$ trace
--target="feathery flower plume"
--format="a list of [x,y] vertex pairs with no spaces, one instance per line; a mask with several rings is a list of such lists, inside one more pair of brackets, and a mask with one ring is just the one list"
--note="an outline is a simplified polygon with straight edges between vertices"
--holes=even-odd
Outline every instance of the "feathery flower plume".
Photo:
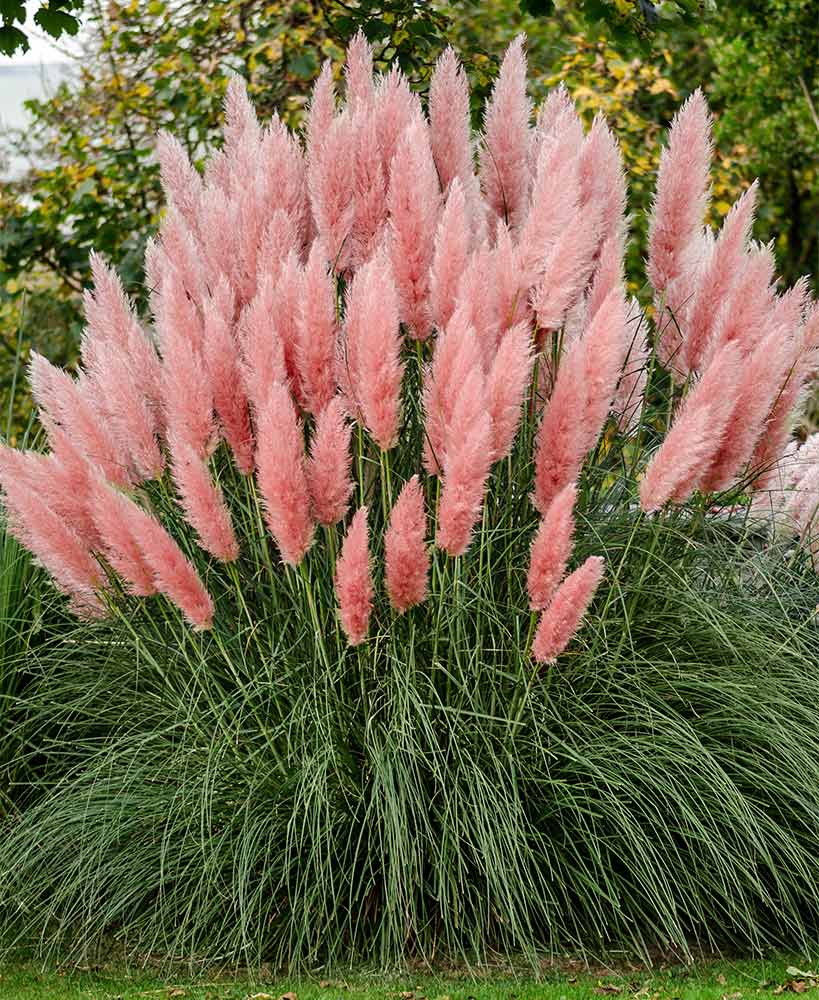
[[100,613],[103,609],[97,592],[103,587],[103,577],[99,566],[83,540],[65,518],[50,506],[46,499],[30,482],[27,473],[25,454],[0,444],[0,480],[7,517],[7,530],[25,547],[29,550],[52,577],[59,590],[75,599],[75,606],[89,614]]
[[140,546],[129,525],[128,506],[131,502],[127,496],[113,488],[100,477],[96,475],[90,487],[91,496],[89,506],[94,523],[101,540],[99,547],[106,560],[124,583],[127,591],[136,596],[144,597],[158,593],[153,574],[142,553]]
[[485,109],[483,142],[480,152],[480,178],[486,200],[496,218],[504,220],[513,232],[518,229],[525,211],[530,179],[528,158],[529,154],[531,105],[526,94],[526,59],[524,51],[524,35],[520,34],[509,46],[503,60],[500,71]]
[[204,335],[204,363],[210,382],[213,402],[224,436],[232,451],[238,468],[245,476],[252,471],[254,447],[247,396],[244,391],[238,345],[233,329],[234,301],[230,290],[224,278],[220,278],[211,298],[205,302]]
[[503,459],[511,452],[514,440],[522,415],[522,406],[531,375],[534,359],[531,329],[528,323],[521,323],[509,330],[502,339],[487,376],[486,389],[487,404],[492,424],[492,461]]
[[339,615],[341,623],[350,645],[355,646],[364,641],[368,630],[373,598],[373,590],[368,545],[367,506],[360,508],[353,517],[342,545],[335,572],[335,587],[339,608]]
[[448,47],[438,59],[431,78],[429,93],[429,112],[431,147],[442,191],[447,195],[453,182],[457,179],[464,193],[474,182],[474,171],[471,134],[468,79],[452,47]]
[[498,295],[494,284],[495,278],[495,262],[493,253],[488,244],[484,244],[471,254],[458,286],[455,313],[463,310],[467,320],[476,334],[481,351],[483,367],[486,371],[490,365],[498,344],[500,325]]
[[398,312],[398,298],[387,257],[381,252],[357,272],[349,288],[347,304],[344,343],[347,355],[342,362],[342,375],[352,414],[359,414],[368,431],[382,450],[392,449],[397,440],[400,412],[400,393],[403,370]]
[[90,258],[94,289],[84,291],[83,302],[89,340],[111,342],[127,353],[130,360],[130,367],[136,386],[158,415],[161,396],[161,371],[160,360],[152,341],[139,324],[132,305],[125,293],[117,272],[106,264],[100,256],[92,251]]
[[595,118],[590,131],[583,144],[579,159],[581,195],[581,205],[595,204],[600,217],[600,230],[602,239],[621,241],[625,235],[627,194],[625,173],[618,142],[602,115],[598,114]]
[[390,513],[389,524],[384,536],[385,566],[385,581],[391,604],[399,613],[403,613],[413,606],[423,602],[426,597],[430,558],[425,540],[426,524],[423,493],[417,474],[405,483]]
[[54,366],[38,353],[32,351],[29,370],[33,396],[41,412],[41,418],[51,441],[57,428],[62,427],[85,459],[102,470],[107,479],[120,485],[128,485],[130,456],[120,449],[94,404],[92,394],[87,391],[89,381],[76,381],[66,372]]
[[709,340],[713,334],[721,304],[740,275],[753,219],[756,201],[757,186],[756,181],[737,201],[728,214],[714,246],[713,253],[700,279],[683,325],[682,363],[687,371],[698,370]]
[[239,320],[239,339],[241,350],[243,383],[249,400],[257,417],[264,408],[270,388],[274,383],[287,383],[287,374],[284,351],[280,337],[274,324],[274,308],[277,300],[275,286],[271,280],[264,280],[253,299],[244,309]]
[[741,377],[741,355],[738,347],[731,342],[721,348],[683,403],[665,439],[651,460],[640,486],[640,504],[647,513],[659,510],[667,501],[683,502],[693,491],[704,469],[708,467],[722,445],[734,405]]
[[552,664],[564,650],[576,633],[605,571],[602,557],[591,556],[577,569],[564,580],[557,590],[549,606],[542,612],[532,647],[532,654],[539,663]]
[[656,293],[661,294],[681,272],[684,250],[702,227],[710,196],[710,165],[712,153],[711,118],[703,92],[698,88],[676,114],[669,130],[667,147],[662,151],[649,231],[648,276]]
[[424,373],[423,404],[425,419],[425,431],[423,457],[424,467],[430,475],[438,475],[442,470],[449,437],[454,407],[460,389],[471,369],[482,366],[482,356],[475,333],[469,322],[466,309],[458,308],[446,328],[439,336],[431,364]]
[[442,330],[449,322],[455,309],[460,282],[467,265],[469,254],[470,235],[463,189],[459,178],[455,177],[451,184],[446,202],[437,227],[430,276],[430,303],[431,319],[437,330]]
[[322,157],[324,137],[328,134],[335,115],[335,93],[331,60],[327,59],[323,62],[321,71],[313,87],[306,117],[306,131],[308,162],[313,163]]
[[454,558],[465,553],[470,543],[474,526],[480,518],[488,478],[492,462],[492,423],[487,410],[483,371],[479,366],[474,366],[467,375],[457,395],[443,458],[443,485],[439,505],[436,544]]
[[590,322],[611,291],[623,284],[623,260],[625,247],[622,238],[618,236],[613,236],[604,240],[601,245],[591,286],[586,299],[586,321]]
[[494,330],[495,342],[487,335],[489,350],[488,361],[493,357],[501,340],[515,325],[522,323],[531,326],[533,316],[528,297],[528,277],[521,266],[521,256],[519,248],[514,245],[511,235],[505,223],[499,220],[496,229],[496,243],[490,255],[496,325]]
[[[119,522],[111,539],[111,548],[121,544],[126,532],[137,541],[144,565],[148,567],[155,587],[180,609],[189,622],[197,629],[206,630],[211,628],[214,608],[212,601],[194,567],[161,523],[132,500],[120,495],[122,499],[118,506]],[[108,522],[100,522],[101,529]]]
[[544,143],[551,139],[560,129],[559,123],[563,118],[574,119],[574,129],[577,136],[577,150],[579,150],[583,140],[583,127],[573,101],[564,82],[561,82],[558,86],[549,91],[538,111],[530,145],[530,161],[533,175],[536,171]]
[[167,276],[161,299],[168,310],[162,309],[157,319],[162,355],[162,379],[164,422],[168,432],[185,441],[203,458],[210,453],[216,441],[216,430],[213,415],[213,397],[210,381],[200,352],[203,336],[200,332],[195,342],[189,335],[191,327],[184,322],[183,316],[192,316],[195,311],[184,290],[174,277]]
[[248,304],[259,291],[265,282],[269,281],[274,288],[277,284],[285,264],[293,253],[299,255],[301,239],[298,226],[292,216],[281,208],[276,208],[263,229],[256,254],[255,265],[256,272],[252,292],[246,295],[239,304],[243,306]]
[[765,421],[782,389],[786,384],[793,357],[792,345],[782,338],[780,331],[775,329],[763,339],[744,361],[733,409],[721,446],[704,472],[697,488],[705,492],[721,491],[731,485],[750,460],[757,442],[765,430]]
[[363,32],[360,28],[348,44],[346,52],[345,72],[347,105],[354,111],[366,109],[372,101],[374,92],[373,83],[373,54],[372,49]]
[[528,284],[535,283],[550,257],[555,245],[577,215],[580,207],[579,151],[583,138],[582,126],[572,107],[571,112],[563,113],[554,124],[554,132],[541,142],[535,167],[530,206],[520,236],[519,244],[521,252],[522,268]]
[[165,464],[157,437],[157,421],[149,401],[143,396],[133,372],[130,356],[116,343],[111,341],[91,342],[87,329],[84,334],[81,351],[85,373],[93,389],[93,394],[100,412],[104,414],[110,435],[113,439],[120,454],[129,456],[129,464],[138,480],[150,480],[160,476]]
[[335,283],[329,272],[325,255],[320,243],[316,241],[312,246],[304,273],[303,292],[297,322],[296,360],[306,408],[311,414],[318,415],[333,398],[336,390],[335,368],[337,351],[337,334],[335,314]]
[[390,234],[389,246],[394,277],[399,296],[401,317],[414,339],[425,340],[431,331],[429,304],[429,273],[433,258],[436,232],[440,207],[440,192],[426,125],[421,121],[415,121],[405,132],[398,145],[392,162],[387,200],[390,216],[389,220]]
[[375,94],[374,114],[382,167],[384,178],[389,179],[391,166],[399,139],[414,121],[423,121],[423,113],[418,95],[411,90],[408,80],[402,71],[394,66],[378,79]]
[[275,290],[273,309],[273,323],[284,353],[285,366],[291,391],[299,406],[304,405],[304,396],[300,380],[297,359],[299,335],[299,323],[304,287],[304,275],[295,252],[291,252],[285,262]]
[[590,278],[594,264],[594,257],[599,241],[599,213],[593,205],[578,211],[569,227],[565,229],[553,247],[544,266],[542,277],[532,296],[532,304],[537,316],[538,326],[545,330],[556,330],[562,326],[568,312],[581,296]]
[[775,262],[772,242],[766,246],[754,246],[746,255],[741,271],[733,285],[719,314],[713,334],[707,345],[703,355],[703,363],[707,364],[720,345],[731,340],[737,341],[746,353],[750,353],[766,334],[769,317],[774,304]]
[[174,136],[163,130],[157,135],[156,152],[160,167],[160,176],[163,189],[170,205],[177,209],[187,225],[195,232],[197,226],[203,187],[201,177],[193,166],[183,146]]
[[229,513],[220,488],[212,481],[207,464],[195,450],[184,440],[172,436],[169,443],[171,453],[173,478],[180,498],[180,504],[187,520],[197,533],[201,546],[217,558],[225,562],[231,562],[238,557],[239,549]]
[[567,484],[576,480],[586,454],[596,443],[610,410],[629,343],[622,290],[618,288],[611,292],[593,318],[582,338],[571,344],[560,365],[552,394],[546,406],[537,436],[535,458],[535,481],[532,501],[537,510],[543,515],[559,491]]
[[319,150],[311,151],[312,155],[308,168],[308,186],[312,211],[318,235],[325,247],[335,270],[340,273],[346,269],[349,250],[348,242],[353,222],[355,206],[353,173],[349,166],[355,162],[356,130],[352,117],[347,111],[334,119]]
[[314,528],[310,512],[310,499],[305,468],[304,442],[302,428],[289,392],[282,383],[274,383],[270,388],[258,419],[256,464],[257,478],[264,503],[267,525],[278,546],[283,560],[294,568],[300,563],[312,541]]
[[319,523],[330,525],[340,521],[345,515],[354,487],[350,472],[351,459],[350,446],[352,428],[345,418],[345,406],[340,396],[334,396],[318,414],[310,446],[310,453],[306,468],[306,473],[314,516]]
[[527,581],[531,610],[542,610],[547,607],[565,574],[568,561],[572,551],[575,526],[573,512],[577,494],[576,486],[572,482],[560,491],[550,505],[541,521],[532,543]]
[[346,257],[350,268],[355,269],[370,259],[383,240],[384,230],[387,220],[387,177],[382,160],[376,118],[368,113],[361,113],[354,117],[355,153],[352,169],[354,178],[354,210]]

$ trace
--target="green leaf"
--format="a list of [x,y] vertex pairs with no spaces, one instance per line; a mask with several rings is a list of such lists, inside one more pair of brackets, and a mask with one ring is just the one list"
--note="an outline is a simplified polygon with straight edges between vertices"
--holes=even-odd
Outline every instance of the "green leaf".
[[36,12],[34,18],[35,22],[52,37],[59,38],[64,32],[75,36],[79,29],[79,20],[74,16],[63,11],[49,8],[42,8]]
[[30,48],[26,35],[19,29],[8,23],[4,23],[0,28],[0,53],[10,56],[15,53],[18,49],[23,52],[27,52]]
[[554,0],[520,0],[520,7],[523,12],[535,16],[546,16],[551,15],[554,11]]

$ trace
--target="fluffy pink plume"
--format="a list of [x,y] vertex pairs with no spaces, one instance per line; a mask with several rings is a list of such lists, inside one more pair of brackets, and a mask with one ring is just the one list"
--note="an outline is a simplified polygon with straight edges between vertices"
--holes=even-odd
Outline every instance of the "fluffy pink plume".
[[73,598],[76,607],[89,614],[98,613],[104,609],[98,595],[104,583],[100,567],[85,543],[66,520],[49,505],[46,500],[27,480],[24,455],[5,446],[0,446],[0,480],[7,517],[8,531],[29,550],[52,577],[60,590]]
[[368,431],[382,450],[392,449],[397,440],[400,415],[400,393],[403,370],[398,312],[398,298],[388,261],[382,253],[357,272],[349,289],[347,301],[342,376],[351,411],[360,416]]
[[209,377],[213,402],[223,434],[231,449],[238,468],[244,475],[252,472],[254,446],[247,395],[244,391],[240,358],[233,320],[234,302],[225,280],[221,280],[205,306],[204,355],[205,368]]
[[202,179],[192,164],[183,146],[176,138],[162,130],[157,137],[156,151],[160,166],[161,183],[169,204],[176,208],[188,226],[193,229],[197,226],[202,194]]
[[278,546],[283,560],[291,566],[298,566],[311,543],[314,531],[305,466],[304,442],[302,428],[289,392],[281,383],[275,383],[270,389],[258,419],[256,464],[258,485],[264,502],[267,525]]
[[573,512],[577,494],[576,486],[572,483],[562,489],[551,503],[541,521],[532,543],[527,582],[531,610],[542,610],[546,608],[565,574],[568,561],[572,551],[575,526]]
[[41,419],[52,441],[57,428],[62,428],[86,461],[98,467],[109,480],[120,485],[127,485],[130,481],[129,472],[130,456],[116,440],[99,412],[95,393],[89,391],[93,386],[87,381],[75,381],[67,372],[57,368],[36,352],[32,352],[29,370],[33,396],[40,410]]
[[481,515],[486,486],[492,462],[492,422],[487,410],[483,371],[476,365],[467,375],[458,393],[449,430],[449,438],[445,446],[443,484],[439,505],[436,544],[450,555],[456,557],[465,553],[470,544],[474,527]]
[[207,463],[184,441],[172,437],[169,443],[172,457],[172,474],[180,499],[180,504],[187,520],[197,533],[201,546],[218,559],[229,563],[238,557],[239,549],[228,510],[220,488],[212,480]]
[[253,299],[244,309],[239,319],[239,339],[242,359],[241,367],[245,391],[257,417],[265,406],[269,389],[273,384],[288,381],[283,344],[273,321],[273,312],[276,301],[275,287],[272,281],[264,281]]
[[532,304],[537,316],[538,325],[545,330],[556,330],[562,326],[568,312],[582,294],[591,276],[594,264],[594,257],[599,241],[599,213],[590,207],[579,210],[570,224],[563,232],[554,245],[544,265],[542,277],[532,297]]
[[119,506],[119,523],[111,544],[121,544],[126,532],[137,542],[144,564],[149,569],[155,588],[174,603],[195,628],[205,630],[211,628],[214,609],[212,601],[194,568],[175,541],[157,519],[145,511],[133,501],[123,497],[123,502]]
[[388,198],[390,236],[389,245],[393,272],[399,296],[401,318],[415,339],[424,340],[431,333],[429,274],[432,263],[441,202],[439,184],[429,142],[428,129],[421,119],[407,129],[399,142],[392,162]]
[[306,408],[313,415],[319,414],[334,397],[336,389],[335,369],[337,352],[337,333],[335,311],[335,282],[328,270],[327,260],[320,244],[316,241],[311,248],[304,274],[303,291],[297,322],[296,360]]
[[354,110],[365,110],[373,100],[374,93],[373,82],[373,54],[372,49],[363,32],[359,30],[347,46],[345,68],[346,90],[347,103]]
[[485,109],[483,142],[480,154],[480,178],[486,200],[495,217],[506,222],[514,232],[518,229],[525,213],[530,181],[529,166],[530,123],[531,105],[526,93],[526,59],[524,51],[524,35],[519,35],[508,48],[490,98]]
[[700,477],[719,452],[730,420],[741,376],[741,356],[737,346],[730,343],[722,347],[684,401],[665,439],[651,460],[640,486],[640,503],[645,512],[654,512],[670,500],[682,502],[693,492]]
[[348,266],[349,242],[355,213],[354,178],[350,165],[355,162],[356,148],[356,130],[351,115],[345,112],[334,119],[318,150],[311,149],[311,157],[308,169],[308,181],[311,207],[318,234],[336,271],[341,272]]
[[341,623],[350,645],[355,646],[364,641],[368,630],[373,598],[373,588],[370,565],[368,543],[367,508],[362,506],[354,515],[344,539],[335,572],[335,586]]
[[597,115],[591,129],[583,144],[580,159],[581,204],[595,206],[600,216],[601,239],[619,241],[625,236],[627,195],[626,179],[618,142],[602,115]]
[[595,315],[582,338],[572,344],[560,364],[553,392],[546,406],[537,436],[535,459],[535,483],[532,502],[543,515],[558,492],[569,483],[576,480],[586,454],[596,443],[610,410],[629,344],[624,302],[622,290],[618,288],[611,293]]
[[111,567],[120,577],[129,593],[143,597],[158,593],[153,574],[143,555],[137,538],[133,535],[129,522],[129,505],[132,501],[124,494],[112,487],[96,476],[90,490],[90,508],[100,539],[100,551]]
[[560,585],[547,609],[542,612],[532,647],[532,654],[539,663],[552,664],[565,649],[580,627],[581,622],[602,579],[604,570],[604,562],[601,557],[591,556]]
[[755,210],[757,186],[755,184],[739,198],[728,214],[715,244],[713,253],[701,276],[695,293],[682,325],[683,331],[682,363],[686,371],[699,370],[709,341],[713,335],[721,305],[740,276]]
[[470,233],[464,193],[460,180],[456,177],[451,184],[445,206],[440,218],[436,232],[430,278],[430,303],[431,321],[441,331],[449,322],[455,309],[460,282],[469,260]]
[[128,455],[134,479],[149,480],[159,477],[164,467],[164,459],[159,446],[156,411],[140,390],[138,381],[134,376],[130,355],[115,341],[92,341],[90,332],[85,330],[81,350],[84,371],[90,381],[93,396],[100,412],[104,415],[109,434],[114,439],[119,455]]
[[710,166],[712,153],[711,118],[703,92],[697,88],[673,119],[666,148],[662,151],[649,233],[648,276],[655,291],[660,294],[680,275],[684,251],[702,227],[710,196]]
[[318,414],[310,446],[310,453],[306,468],[306,472],[313,513],[317,521],[326,525],[331,525],[341,520],[345,515],[354,486],[351,476],[351,425],[347,422],[343,400],[338,395],[328,402],[324,409]]
[[425,539],[426,531],[426,521],[423,492],[416,474],[403,487],[391,511],[389,524],[384,536],[385,568],[385,582],[391,604],[399,613],[403,613],[413,606],[421,603],[426,599],[430,557]]
[[641,415],[650,362],[650,346],[645,332],[641,332],[642,318],[639,305],[633,299],[629,315],[628,332],[630,342],[622,374],[619,381],[612,406],[613,411],[616,415],[619,429],[624,434],[630,434],[638,425]]
[[464,310],[458,309],[446,329],[439,336],[432,362],[424,373],[423,402],[425,418],[425,429],[423,459],[426,470],[432,475],[439,475],[444,465],[454,408],[458,393],[469,372],[482,364],[480,348],[474,331]]
[[511,452],[522,415],[522,407],[530,381],[534,360],[532,331],[528,324],[519,324],[507,332],[501,342],[487,376],[486,391],[487,403],[492,423],[492,455],[494,462],[504,458]]
[[312,163],[320,161],[324,140],[330,129],[335,115],[335,94],[332,63],[329,59],[323,62],[321,71],[313,87],[306,119],[306,131],[308,162]]
[[472,148],[468,80],[457,56],[449,46],[438,59],[430,82],[429,99],[429,114],[432,151],[442,190],[447,194],[454,180],[458,179],[462,187],[472,184],[474,173]]

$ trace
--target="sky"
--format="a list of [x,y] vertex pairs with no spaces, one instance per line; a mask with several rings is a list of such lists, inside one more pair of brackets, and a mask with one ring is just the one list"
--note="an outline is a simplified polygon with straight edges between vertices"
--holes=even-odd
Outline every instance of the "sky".
[[[55,47],[55,42],[33,23],[33,15],[40,5],[41,0],[27,0],[27,20],[25,29],[29,39],[30,49],[25,53],[16,52],[12,57],[0,55],[0,67],[11,65],[38,65],[45,63],[64,61],[66,57]],[[61,46],[66,36],[56,44]]]

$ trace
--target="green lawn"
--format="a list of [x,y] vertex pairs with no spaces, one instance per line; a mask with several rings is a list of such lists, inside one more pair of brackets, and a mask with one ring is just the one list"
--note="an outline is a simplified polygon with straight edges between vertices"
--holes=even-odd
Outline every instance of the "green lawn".
[[393,978],[359,973],[346,979],[282,979],[271,982],[214,975],[199,979],[158,977],[155,973],[106,968],[96,971],[42,969],[32,964],[0,965],[0,999],[7,1000],[110,1000],[132,998],[177,998],[191,1000],[246,1000],[250,997],[293,1000],[294,993],[298,1000],[593,1000],[606,996],[645,1000],[744,1000],[807,993],[819,1000],[819,981],[809,973],[816,971],[805,958],[759,961],[715,962],[693,966],[661,965],[652,970],[623,968],[616,971],[601,969],[591,972],[547,972],[539,983],[529,977],[479,976],[475,981],[464,975],[446,978],[407,975]]

